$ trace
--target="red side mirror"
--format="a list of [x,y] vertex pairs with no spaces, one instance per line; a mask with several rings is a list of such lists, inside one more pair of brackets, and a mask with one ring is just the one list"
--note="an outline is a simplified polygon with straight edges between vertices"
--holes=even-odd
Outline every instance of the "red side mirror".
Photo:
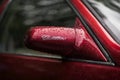
[[28,33],[27,37],[26,38],[26,43],[25,43],[27,47],[37,50],[47,52],[53,53],[61,55],[64,55],[71,51],[72,51],[73,47],[75,43],[74,44],[75,40],[75,30],[71,28],[66,28],[60,27],[62,28],[54,27],[45,27],[41,26],[41,27],[32,28]]
[[32,49],[41,51],[50,53],[60,55],[67,57],[83,59],[93,60],[97,60],[106,61],[106,59],[99,49],[98,48],[90,37],[89,35],[88,37],[87,31],[86,33],[83,29],[73,28],[56,27],[52,27],[38,26],[40,27],[31,28],[28,33],[25,39],[25,44],[27,47]]

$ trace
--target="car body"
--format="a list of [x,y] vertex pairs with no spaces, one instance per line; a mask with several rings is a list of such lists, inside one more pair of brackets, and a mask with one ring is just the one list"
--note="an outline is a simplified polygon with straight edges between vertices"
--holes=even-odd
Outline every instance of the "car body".
[[[68,30],[66,31],[70,31],[72,35],[70,36],[69,34],[63,31],[60,31],[60,33],[55,33],[64,36],[69,39],[63,43],[66,48],[67,45],[67,49],[62,49],[64,51],[60,53],[58,52],[62,50],[56,50],[54,54],[61,54],[63,58],[59,57],[51,57],[35,56],[31,56],[12,54],[8,54],[4,53],[0,54],[0,79],[9,80],[34,80],[32,79],[40,80],[38,79],[45,80],[110,80],[108,79],[116,80],[120,80],[119,76],[120,74],[120,45],[110,34],[103,26],[100,21],[101,20],[98,20],[91,8],[89,8],[87,0],[66,0],[66,1],[71,7],[77,15],[77,18],[75,22],[74,28],[67,28]],[[44,52],[44,45],[40,47],[40,36],[41,28],[37,27],[38,28],[32,28],[28,33],[27,39],[25,43],[27,47],[32,49],[39,50],[41,51],[41,47],[42,47]],[[69,54],[68,53],[64,53],[65,50],[67,51],[73,49],[73,47],[72,48],[69,46],[73,45],[72,46],[75,44],[69,44],[75,40],[71,39],[71,37],[73,37],[73,34],[76,37],[76,44],[79,46],[75,46],[74,48],[81,51],[74,55],[73,53]],[[49,34],[49,30],[51,31],[50,35],[55,35],[54,32],[54,27],[51,29],[47,30],[47,32],[43,31],[43,33],[48,34]],[[58,40],[49,41],[48,44],[50,45],[55,43],[57,45],[58,44]],[[78,34],[77,38],[74,34],[74,30],[78,33]],[[58,49],[56,45],[53,49]],[[82,36],[80,36],[79,37],[80,32]],[[44,27],[41,29],[45,29]],[[80,42],[81,40],[82,38],[82,42]],[[81,43],[80,44],[80,45],[78,44],[77,43]],[[83,47],[81,48],[81,44]],[[44,42],[43,42],[41,43],[46,43]],[[74,50],[72,51],[77,51],[75,50]],[[36,34],[34,33],[37,32]]]
[[1,0],[0,9],[0,20],[2,19],[4,12],[5,14],[6,9],[10,3],[12,1],[10,0],[3,0],[2,2]]

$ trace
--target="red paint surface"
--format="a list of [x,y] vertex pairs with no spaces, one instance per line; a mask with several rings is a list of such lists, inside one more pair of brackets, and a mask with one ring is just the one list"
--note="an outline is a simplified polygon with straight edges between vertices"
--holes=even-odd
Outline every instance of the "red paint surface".
[[105,48],[106,46],[106,48],[110,54],[116,64],[116,65],[120,65],[120,45],[114,40],[113,39],[103,27],[93,15],[86,7],[81,1],[82,0],[71,0],[71,1],[75,7],[78,11],[80,14],[81,12],[81,14],[89,24],[91,28],[97,36],[104,46]]
[[[40,27],[31,28],[26,37],[26,44],[27,46],[36,50],[45,51],[55,53],[53,52],[58,53],[64,54],[63,53],[65,52],[69,52],[72,48],[74,44],[75,38],[75,34],[74,29],[64,28],[60,27],[62,28],[54,27],[48,27],[38,26]],[[66,54],[68,53],[64,53]]]
[[49,52],[53,54],[56,54],[64,56],[73,58],[77,58],[87,60],[85,59],[90,60],[107,61],[103,54],[101,52],[95,44],[91,37],[86,33],[88,32],[85,32],[85,29],[82,29],[82,25],[80,26],[79,26],[80,22],[78,21],[77,21],[75,26],[79,27],[80,28],[72,28],[56,27],[46,27],[41,26],[30,29],[30,30],[27,35],[26,38],[25,42],[27,47],[33,49],[41,51]]
[[115,67],[102,65],[91,64],[78,62],[62,62],[57,60],[51,59],[40,58],[23,56],[13,55],[5,55],[0,54],[0,79],[3,80],[111,80],[120,80],[120,76],[119,78],[120,73],[120,69],[119,67]]
[[[51,59],[36,57],[31,57],[15,55],[9,54],[9,55],[5,53],[6,54],[0,54],[0,80],[120,80],[119,74],[120,76],[119,57],[120,59],[119,52],[119,46],[100,25],[92,15],[80,1],[81,0],[72,0],[73,2],[73,3],[86,19],[89,23],[89,25],[92,21],[93,23],[91,25],[92,29],[96,32],[96,34],[103,43],[107,49],[108,49],[114,60],[117,64],[117,66],[111,66],[96,64],[87,63],[77,62],[71,62],[65,61],[63,62],[59,60]],[[79,30],[84,30],[82,31],[86,34],[83,36],[87,35],[85,39],[89,39],[91,42],[84,41],[82,41],[88,44],[86,45],[92,45],[89,43],[93,42],[92,46],[94,45],[95,50],[97,50],[98,49],[92,40],[90,36],[89,36],[84,28],[79,21],[80,20],[77,20],[75,25],[76,29],[74,29],[79,35]],[[73,45],[74,37],[70,37],[72,38],[67,38],[71,40],[70,41],[71,45]],[[85,46],[83,44],[82,44],[84,51],[86,50]],[[79,43],[79,37],[77,40],[77,37],[75,41]],[[76,44],[78,48],[79,51],[79,46],[80,45]],[[100,57],[103,59],[104,55]],[[94,55],[96,54],[92,53],[90,54]],[[99,53],[99,49],[97,53],[97,54]],[[77,49],[75,46],[73,47]],[[101,55],[101,51],[100,53],[99,55]],[[94,21],[96,22],[94,23],[93,21]],[[108,42],[106,41],[107,39],[108,41]],[[99,24],[99,26],[97,25]],[[81,27],[78,27],[79,26]],[[100,35],[101,34],[103,35]],[[87,46],[89,48],[90,46],[89,47]]]

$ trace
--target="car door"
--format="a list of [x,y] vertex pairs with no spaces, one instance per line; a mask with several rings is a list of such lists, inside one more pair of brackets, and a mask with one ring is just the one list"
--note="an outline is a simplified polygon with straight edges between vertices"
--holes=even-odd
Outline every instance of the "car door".
[[[94,32],[95,32],[94,28],[91,29],[91,27],[95,23],[90,21],[94,21],[94,17],[91,17],[89,14],[90,12],[85,6],[81,0],[67,0],[67,3],[70,5],[77,15],[77,17],[75,21],[74,27],[70,28],[62,27],[57,27],[53,26],[50,28],[51,27],[42,26],[38,26],[30,29],[26,35],[25,42],[26,46],[29,48],[40,51],[48,52],[50,53],[42,53],[45,54],[50,54],[49,56],[37,55],[36,54],[32,55],[23,53],[17,54],[10,54],[6,52],[2,52],[2,54],[0,54],[0,74],[1,74],[0,78],[3,79],[10,80],[8,79],[17,80],[30,80],[34,79],[49,80],[96,80],[105,80],[112,79],[119,80],[120,70],[119,66],[115,64],[114,60],[110,56],[107,51],[105,47],[103,46],[104,42],[100,41],[102,40],[101,38],[99,42],[99,36],[97,35],[104,31],[102,30],[96,31],[96,35]],[[46,34],[50,36],[55,36],[54,38],[52,37],[42,38],[42,40],[47,40],[41,43],[43,43],[47,45],[45,47],[40,45],[41,41],[41,31],[42,35]],[[62,38],[56,40],[56,35],[62,37],[60,36],[64,37]],[[91,23],[92,25],[88,25],[88,23]],[[59,33],[55,31],[58,29]],[[102,34],[103,37],[106,34]],[[62,47],[59,45],[63,44],[62,45]],[[60,34],[64,33],[64,35]],[[57,42],[62,43],[60,44]],[[66,44],[67,45],[63,45],[64,44]],[[36,53],[39,54],[39,52]],[[55,46],[53,45],[56,44]],[[53,54],[55,55],[50,55]]]

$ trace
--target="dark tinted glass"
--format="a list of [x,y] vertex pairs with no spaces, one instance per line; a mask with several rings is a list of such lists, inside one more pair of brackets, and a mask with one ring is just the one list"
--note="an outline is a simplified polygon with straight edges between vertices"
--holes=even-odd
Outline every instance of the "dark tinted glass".
[[104,25],[105,29],[107,29],[107,30],[115,40],[119,43],[120,43],[120,0],[87,0],[88,2],[91,6],[96,12],[97,12],[98,16],[102,19],[100,20],[103,25]]
[[0,6],[2,4],[3,0],[0,0]]
[[24,42],[24,37],[26,32],[30,27],[42,25],[50,26],[54,25],[55,26],[64,26],[69,27],[74,25],[75,17],[76,17],[74,13],[73,13],[71,9],[64,0],[13,0],[13,1],[9,7],[5,16],[0,24],[0,52],[19,53],[28,52],[32,53],[30,52],[32,51],[26,48],[25,49]]

